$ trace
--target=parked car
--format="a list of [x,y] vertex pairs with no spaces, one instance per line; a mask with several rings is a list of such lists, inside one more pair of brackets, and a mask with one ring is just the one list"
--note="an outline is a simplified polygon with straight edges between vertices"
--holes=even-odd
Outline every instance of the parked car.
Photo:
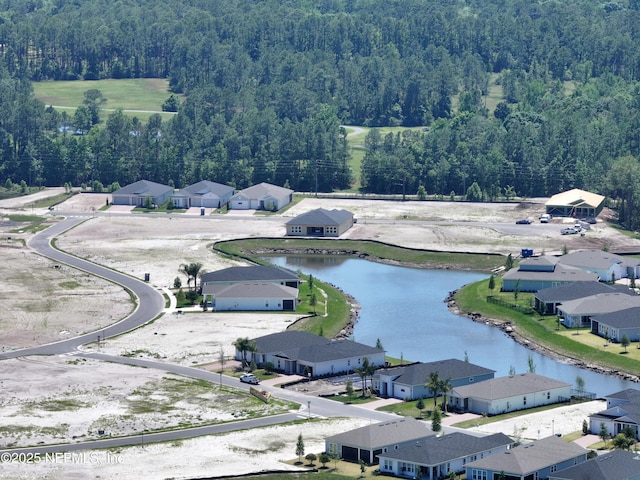
[[540,217],[540,222],[543,223],[548,223],[551,219],[552,218],[550,214],[542,214]]
[[560,233],[563,235],[577,234],[578,232],[575,228],[571,227],[572,228],[566,228],[562,229]]
[[589,224],[595,224],[597,223],[597,219],[594,217],[590,217],[585,219],[585,221]]
[[521,219],[516,221],[516,224],[531,224],[531,221],[528,219]]
[[582,231],[582,225],[580,223],[576,223],[572,228],[578,232]]
[[244,383],[252,384],[256,385],[260,383],[260,380],[254,374],[250,373],[245,373],[247,374],[243,374],[240,378],[240,381]]

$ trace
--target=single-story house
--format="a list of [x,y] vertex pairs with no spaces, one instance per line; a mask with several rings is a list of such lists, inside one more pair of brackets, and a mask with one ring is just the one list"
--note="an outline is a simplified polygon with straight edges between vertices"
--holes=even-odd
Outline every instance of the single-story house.
[[574,282],[554,287],[550,287],[539,290],[534,294],[535,304],[535,309],[542,314],[551,315],[556,315],[558,306],[566,302],[604,293],[622,293],[632,296],[637,294],[625,285],[612,285],[593,281],[588,282]]
[[300,287],[300,276],[295,272],[284,268],[273,266],[239,266],[235,267],[230,267],[202,274],[200,280],[202,286],[209,285],[222,285],[245,284],[262,284],[269,283],[296,288]]
[[354,216],[351,212],[341,209],[328,210],[320,208],[299,215],[290,220],[286,223],[287,235],[296,236],[338,237],[352,227],[354,223]]
[[[368,359],[370,365],[381,366],[385,364],[385,354],[384,350],[348,340],[330,340],[320,336],[301,331],[285,331],[264,336],[252,340],[256,346],[256,352],[248,352],[247,358],[250,363],[253,359],[259,366],[269,361],[273,364],[276,370],[289,374],[294,374],[315,377],[353,372],[362,365],[364,358]],[[243,353],[237,350],[235,358],[241,361]]]
[[625,334],[630,342],[640,341],[640,306],[633,308],[597,315],[591,317],[591,331],[596,334],[604,338],[607,338],[616,343],[620,343]]
[[564,265],[558,262],[558,257],[544,255],[546,256],[533,257],[522,260],[518,266],[505,273],[502,278],[502,291],[510,292],[517,290],[523,292],[535,292],[542,289],[576,282],[592,281],[594,282],[599,281],[598,275],[573,266]]
[[147,204],[156,205],[161,205],[168,201],[174,190],[172,186],[164,185],[146,180],[140,180],[124,187],[112,193],[112,198],[111,203],[114,205],[126,205],[140,207],[146,206]]
[[613,450],[598,456],[579,464],[550,475],[548,480],[640,480],[640,457],[637,452],[626,451],[622,450]]
[[527,373],[495,378],[470,385],[455,387],[449,394],[449,408],[454,411],[490,415],[494,415],[552,404],[570,400],[572,385],[567,383],[533,373]]
[[487,368],[457,359],[449,359],[425,363],[415,363],[410,365],[379,369],[374,375],[372,381],[372,387],[380,396],[396,398],[403,400],[411,400],[432,397],[433,393],[424,385],[429,382],[431,373],[437,373],[439,378],[443,380],[448,379],[452,386],[466,385],[494,378],[495,371]]
[[396,450],[391,450],[379,454],[381,472],[407,478],[416,479],[435,480],[449,477],[450,472],[463,472],[466,464],[480,458],[485,458],[504,453],[508,451],[515,442],[504,434],[500,433],[479,437],[460,432],[455,432],[448,434],[430,438]]
[[242,190],[233,195],[230,200],[229,209],[246,210],[252,209],[261,210],[278,211],[287,205],[292,202],[294,190],[266,183],[261,183]]
[[640,390],[634,389],[628,389],[606,396],[607,408],[590,416],[590,432],[594,434],[599,434],[601,430],[601,425],[604,425],[610,435],[614,436],[622,432],[622,430],[629,426],[636,434],[636,438],[640,438]]
[[569,328],[573,328],[591,326],[591,318],[598,315],[611,313],[636,307],[640,307],[640,296],[617,293],[604,293],[565,302],[557,308],[559,317],[561,315],[563,325]]
[[234,192],[234,188],[226,185],[204,180],[176,191],[171,195],[171,199],[175,208],[205,207],[206,208],[218,208],[223,206],[228,203]]
[[343,460],[359,463],[360,459],[369,465],[377,465],[379,461],[378,456],[382,453],[396,450],[427,439],[436,435],[426,423],[410,417],[405,417],[400,419],[387,421],[365,426],[325,438],[325,451],[336,455]]
[[555,216],[581,218],[597,217],[604,207],[606,197],[601,195],[577,189],[574,189],[552,196],[545,204],[546,213]]
[[589,272],[595,273],[599,277],[601,281],[611,282],[623,278],[627,278],[631,272],[637,273],[637,268],[640,263],[636,258],[631,266],[622,256],[596,249],[590,249],[588,250],[579,250],[560,256],[557,261],[564,265],[576,267]]
[[263,284],[253,283],[249,284],[215,285],[204,285],[202,288],[203,300],[207,306],[211,307],[212,311],[295,311],[297,305],[298,289],[288,286],[269,283]]
[[550,475],[567,468],[586,461],[588,450],[572,442],[566,442],[556,435],[528,443],[524,443],[505,452],[466,464],[466,479],[471,480],[494,480],[503,475],[506,480],[546,480]]

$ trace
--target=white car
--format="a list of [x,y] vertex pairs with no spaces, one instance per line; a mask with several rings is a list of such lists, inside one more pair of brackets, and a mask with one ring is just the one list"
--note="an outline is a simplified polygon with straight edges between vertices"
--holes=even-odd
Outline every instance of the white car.
[[260,381],[258,377],[251,373],[246,373],[248,374],[244,374],[240,377],[240,381],[244,383],[252,384],[257,385]]

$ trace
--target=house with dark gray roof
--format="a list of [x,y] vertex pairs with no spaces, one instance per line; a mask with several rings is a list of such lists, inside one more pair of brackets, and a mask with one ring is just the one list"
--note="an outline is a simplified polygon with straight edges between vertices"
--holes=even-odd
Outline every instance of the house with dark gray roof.
[[496,372],[487,368],[457,359],[445,360],[379,369],[374,375],[372,381],[372,387],[380,396],[397,398],[403,400],[411,400],[432,397],[433,393],[425,386],[432,373],[437,373],[439,378],[443,380],[448,379],[452,386],[466,385],[493,378]]
[[163,204],[168,201],[174,190],[172,186],[164,185],[146,180],[140,180],[124,187],[112,193],[112,198],[111,203],[114,205],[126,205],[138,207],[143,207],[149,204],[158,206]]
[[599,434],[603,424],[610,435],[615,436],[627,427],[631,428],[636,433],[636,438],[640,438],[640,390],[632,389],[628,389],[606,396],[607,408],[590,416],[590,431],[595,434]]
[[455,432],[444,435],[430,438],[396,450],[390,450],[379,454],[381,472],[411,479],[417,478],[429,480],[448,478],[451,472],[463,472],[466,464],[481,458],[488,458],[506,453],[515,442],[503,433],[498,433],[482,437],[474,436],[460,432]]
[[210,181],[204,180],[181,189],[175,192],[171,195],[171,199],[175,208],[205,207],[206,208],[219,208],[227,204],[234,192],[234,188],[229,186]]
[[238,266],[218,270],[202,274],[200,278],[201,285],[222,285],[245,284],[262,284],[269,283],[287,286],[299,289],[300,281],[299,275],[295,272],[287,269],[274,266]]
[[[367,358],[370,365],[381,366],[385,364],[385,354],[384,350],[348,340],[330,340],[320,336],[301,331],[287,331],[252,339],[256,346],[256,352],[248,352],[248,362],[254,360],[258,366],[270,361],[277,370],[287,374],[295,374],[314,377],[346,373],[351,373],[362,366],[364,359]],[[236,359],[242,360],[242,352],[236,350]]]
[[591,331],[596,334],[613,342],[620,343],[625,335],[630,342],[640,341],[640,306],[628,309],[597,315],[591,316]]
[[494,415],[568,401],[571,397],[571,385],[554,379],[533,373],[529,372],[487,380],[470,385],[454,387],[449,394],[449,408],[454,411],[461,412],[469,412],[479,414]]
[[230,200],[229,208],[237,210],[247,210],[252,209],[259,210],[278,211],[293,201],[293,190],[266,183],[261,183],[242,190],[233,195]]
[[535,309],[542,314],[553,315],[557,314],[557,307],[565,302],[573,300],[582,299],[594,295],[604,293],[622,293],[632,296],[637,294],[625,285],[614,285],[593,281],[589,282],[577,282],[546,288],[539,290],[534,294],[535,304]]
[[542,289],[565,284],[577,282],[591,281],[595,282],[599,281],[598,275],[576,267],[559,263],[557,257],[550,256],[533,257],[522,260],[518,266],[505,273],[502,278],[502,291],[514,291],[517,289],[522,292],[535,292]]
[[206,285],[202,286],[203,302],[214,311],[295,311],[297,305],[298,289],[283,285],[269,283],[263,284],[252,283],[248,284],[215,285]]
[[290,220],[286,223],[287,235],[292,236],[336,237],[338,237],[352,227],[354,223],[354,216],[351,212],[341,209],[328,210],[320,208],[299,215]]
[[325,451],[336,455],[343,460],[359,463],[360,459],[368,465],[377,465],[379,461],[378,456],[384,452],[393,451],[425,440],[436,435],[426,423],[410,417],[396,419],[365,426],[325,438]]
[[552,474],[549,476],[549,480],[640,480],[640,455],[636,452],[620,450],[613,450],[593,458],[587,461]]
[[591,325],[591,318],[598,315],[607,314],[636,307],[640,307],[640,296],[636,295],[631,296],[623,293],[604,293],[565,302],[561,305],[557,307],[558,314],[561,318],[561,322],[568,328],[586,327]]
[[465,467],[467,480],[491,480],[496,479],[503,475],[507,479],[537,479],[541,480],[548,479],[550,475],[567,468],[585,462],[589,451],[573,442],[566,442],[556,435],[528,443],[524,443],[499,454],[468,463]]

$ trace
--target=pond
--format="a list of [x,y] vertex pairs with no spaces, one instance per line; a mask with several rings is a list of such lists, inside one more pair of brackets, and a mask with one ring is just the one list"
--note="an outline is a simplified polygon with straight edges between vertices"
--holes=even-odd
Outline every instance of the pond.
[[463,359],[467,357],[470,362],[496,371],[496,377],[508,375],[511,367],[518,373],[529,372],[529,356],[533,359],[536,373],[567,382],[575,387],[578,375],[584,380],[585,389],[601,396],[629,388],[640,388],[637,383],[579,368],[536,353],[517,343],[499,329],[451,313],[444,301],[449,293],[465,285],[488,277],[483,273],[435,269],[422,269],[388,265],[342,256],[292,256],[264,257],[274,264],[305,273],[336,286],[354,297],[361,307],[360,316],[354,328],[353,340],[373,346],[379,338],[389,356],[410,361],[427,362],[452,358]]

